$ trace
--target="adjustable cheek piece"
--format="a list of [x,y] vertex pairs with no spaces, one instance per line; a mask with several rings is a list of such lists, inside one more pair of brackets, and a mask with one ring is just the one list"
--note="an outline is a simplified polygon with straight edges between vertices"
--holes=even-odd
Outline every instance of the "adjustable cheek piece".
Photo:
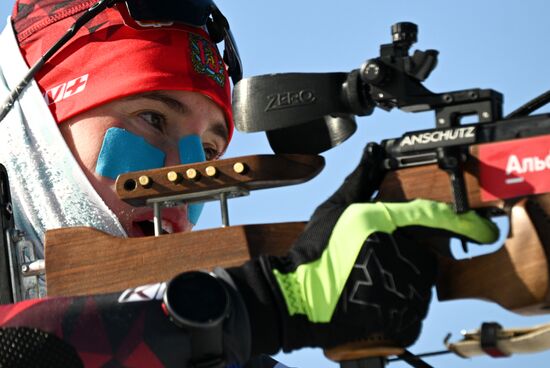
[[230,296],[222,281],[206,272],[194,271],[181,274],[168,282],[163,301],[163,307],[173,322],[190,334],[191,354],[190,362],[192,367],[221,368],[225,367],[225,362],[223,350],[223,323],[229,315],[230,309]]

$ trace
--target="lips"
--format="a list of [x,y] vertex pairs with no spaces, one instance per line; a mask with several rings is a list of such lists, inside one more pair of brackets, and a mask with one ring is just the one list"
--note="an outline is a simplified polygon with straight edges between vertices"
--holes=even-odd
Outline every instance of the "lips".
[[[190,226],[187,217],[187,212],[185,207],[176,207],[174,208],[167,208],[162,210],[161,218],[162,222],[161,224],[162,228],[161,234],[165,234],[181,232],[185,231]],[[134,217],[131,223],[131,228],[129,232],[129,237],[154,236],[153,210],[148,210],[148,211],[140,215]]]
[[[133,222],[136,226],[141,232],[140,236],[151,236],[155,235],[154,228],[154,222],[150,220],[145,221]],[[171,233],[170,231],[164,228],[164,226],[163,226],[160,232],[161,235]]]

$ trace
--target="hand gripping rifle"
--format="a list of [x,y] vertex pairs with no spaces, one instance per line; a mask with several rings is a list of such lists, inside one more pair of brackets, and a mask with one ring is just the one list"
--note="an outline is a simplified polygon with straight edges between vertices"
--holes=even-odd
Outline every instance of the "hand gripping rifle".
[[[407,132],[400,137],[369,145],[372,152],[378,154],[380,169],[387,172],[380,186],[377,200],[398,201],[425,198],[452,203],[458,213],[474,208],[490,215],[508,214],[510,218],[510,233],[503,247],[495,253],[460,261],[441,256],[437,286],[439,300],[478,298],[495,302],[507,309],[521,313],[546,313],[550,308],[549,280],[550,220],[550,118],[548,114],[528,115],[550,100],[549,92],[529,102],[506,117],[502,117],[502,94],[490,89],[472,89],[434,94],[421,84],[436,66],[438,52],[434,50],[416,51],[411,56],[408,51],[417,38],[417,26],[411,23],[399,23],[392,26],[393,43],[381,45],[379,57],[367,60],[360,68],[347,73],[290,73],[259,76],[243,80],[235,87],[234,104],[236,128],[248,132],[265,131],[271,146],[276,153],[319,153],[341,143],[355,131],[354,116],[368,116],[376,106],[385,110],[397,108],[407,112],[435,111],[435,129]],[[341,361],[357,357],[356,350],[352,353],[344,349],[336,349],[328,355]],[[461,124],[464,117],[474,115],[479,123]]]
[[[49,295],[74,295],[113,291],[168,279],[185,270],[234,266],[261,253],[284,254],[303,228],[303,223],[231,226],[182,234],[160,234],[160,210],[175,203],[217,199],[221,201],[223,223],[228,226],[227,199],[247,194],[252,190],[304,182],[317,174],[325,164],[322,157],[315,155],[344,141],[355,131],[355,116],[369,115],[376,106],[388,110],[396,107],[411,112],[435,110],[436,129],[405,133],[402,137],[370,145],[371,150],[380,153],[380,168],[387,171],[376,199],[398,201],[421,197],[453,203],[459,213],[473,207],[491,214],[509,213],[511,232],[503,247],[495,253],[460,261],[441,257],[438,286],[438,299],[445,300],[475,297],[494,301],[511,310],[524,313],[545,313],[550,307],[548,264],[550,199],[544,194],[550,191],[548,147],[550,142],[550,114],[526,116],[545,101],[547,95],[533,101],[506,118],[502,118],[502,96],[497,91],[476,89],[436,94],[429,91],[422,84],[436,65],[437,50],[417,51],[409,57],[409,48],[416,40],[416,26],[410,22],[393,25],[393,43],[381,46],[380,56],[364,63],[362,67],[349,73],[293,73],[254,77],[242,80],[236,87],[234,93],[236,126],[243,131],[265,131],[276,155],[252,156],[124,174],[117,179],[117,192],[122,199],[133,205],[151,205],[155,211],[155,236],[129,239],[115,238],[92,229],[74,228],[48,231],[46,235],[46,278]],[[407,353],[400,347],[346,346],[326,352],[328,356],[348,367],[361,366],[357,358],[397,354],[407,359]],[[477,115],[479,124],[461,124],[461,118],[468,115]],[[498,279],[485,276],[498,273]],[[497,286],[507,284],[506,291]],[[386,361],[377,359],[380,366]]]

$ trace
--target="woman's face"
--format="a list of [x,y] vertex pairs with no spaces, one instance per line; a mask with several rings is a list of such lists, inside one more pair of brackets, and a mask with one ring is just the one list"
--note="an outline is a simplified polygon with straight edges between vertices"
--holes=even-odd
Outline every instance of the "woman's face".
[[[196,135],[201,138],[206,159],[213,160],[221,156],[228,143],[228,131],[224,114],[221,108],[209,98],[199,93],[183,91],[157,91],[137,95],[114,101],[87,111],[63,122],[59,125],[61,132],[73,154],[95,189],[118,218],[130,237],[149,235],[148,230],[153,217],[152,207],[133,207],[120,200],[115,191],[115,179],[96,173],[96,167],[107,130],[111,128],[121,128],[134,135],[143,137],[148,144],[162,151],[165,155],[164,165],[168,166],[180,164],[180,157],[178,145],[182,137]],[[163,210],[163,229],[169,232],[180,232],[189,230],[193,227],[188,218],[186,205]]]

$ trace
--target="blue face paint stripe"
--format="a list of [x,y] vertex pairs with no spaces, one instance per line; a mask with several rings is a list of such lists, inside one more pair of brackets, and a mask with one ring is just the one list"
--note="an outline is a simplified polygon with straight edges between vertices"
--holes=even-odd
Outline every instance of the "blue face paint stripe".
[[[96,165],[96,171],[99,175],[113,179],[116,179],[118,175],[129,172],[159,168],[164,166],[166,156],[164,152],[158,148],[150,144],[142,137],[120,128],[109,128],[106,132]],[[202,162],[206,161],[206,159],[201,139],[198,135],[190,135],[182,138],[178,143],[180,162],[183,164]],[[188,205],[188,219],[195,226],[202,212],[204,206],[202,202]]]
[[[180,158],[180,162],[183,164],[201,162],[207,161],[206,159],[201,139],[198,135],[189,135],[181,138],[178,144]],[[188,217],[190,222],[194,225],[196,225],[204,207],[204,203],[195,203],[188,205]]]
[[129,132],[120,128],[109,128],[105,134],[102,146],[96,164],[96,173],[115,180],[118,175],[129,172],[159,168],[164,166],[165,156],[164,152],[150,144],[142,137]]
[[191,163],[202,162],[206,161],[206,159],[201,139],[198,135],[189,135],[180,139],[178,145],[180,158],[180,162],[183,164]]

